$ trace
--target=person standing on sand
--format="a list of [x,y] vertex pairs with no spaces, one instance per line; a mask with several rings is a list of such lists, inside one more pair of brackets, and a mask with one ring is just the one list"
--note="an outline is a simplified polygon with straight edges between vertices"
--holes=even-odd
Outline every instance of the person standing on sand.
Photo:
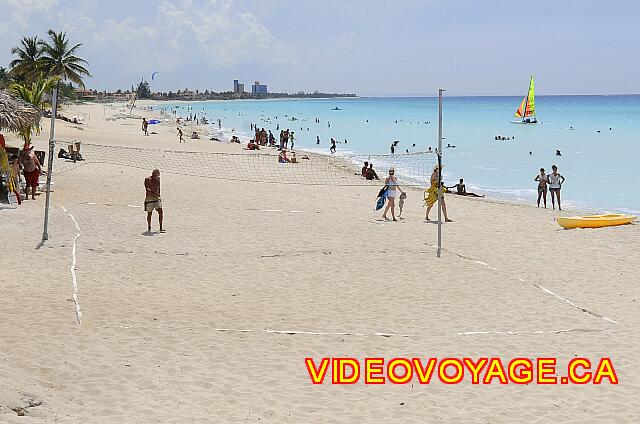
[[179,139],[179,143],[182,143],[183,141],[183,133],[182,131],[178,126],[177,129]]
[[[429,218],[429,213],[433,206],[438,200],[438,184],[440,172],[440,168],[438,164],[436,164],[430,180],[430,188],[424,191],[426,196],[424,200],[427,207],[425,218],[426,221],[430,221]],[[443,193],[441,197],[441,205],[443,213],[445,218],[445,222],[453,222],[448,218],[444,194],[444,186],[443,189]]]
[[148,122],[145,117],[144,119],[143,117],[142,124],[142,131],[143,131],[145,136],[148,136]]
[[554,194],[556,198],[557,196],[558,209],[561,210],[560,195],[561,185],[565,182],[565,177],[558,173],[557,170],[558,170],[556,165],[552,165],[552,174],[548,174],[549,188],[551,194],[552,206],[555,210]]
[[534,181],[538,181],[538,188],[537,207],[540,208],[540,201],[542,197],[544,201],[544,208],[547,208],[547,186],[549,181],[548,179],[548,175],[545,174],[544,168],[540,168],[540,174],[535,177]]
[[23,172],[26,182],[25,192],[26,200],[28,199],[29,191],[29,187],[32,187],[32,200],[35,200],[35,194],[39,183],[38,179],[41,172],[41,165],[37,157],[33,151],[33,145],[27,147],[25,144],[21,155],[20,162],[23,166]]
[[151,224],[153,209],[157,210],[159,221],[159,231],[164,233],[163,224],[163,214],[162,203],[160,197],[160,172],[158,169],[154,169],[150,177],[145,178],[144,184],[146,191],[144,207],[147,214],[148,232],[151,232]]
[[393,221],[397,221],[395,214],[395,199],[399,191],[401,194],[405,194],[400,188],[398,184],[397,179],[394,168],[390,168],[388,176],[385,180],[385,186],[388,186],[387,194],[387,198],[388,202],[383,214],[383,219],[388,220],[386,215],[390,208],[393,220]]
[[330,153],[332,153],[332,154],[336,152],[336,141],[332,138],[331,137],[331,142]]
[[294,136],[294,132],[292,131],[289,135],[290,146],[290,150],[293,151],[294,149],[294,140],[295,140]]

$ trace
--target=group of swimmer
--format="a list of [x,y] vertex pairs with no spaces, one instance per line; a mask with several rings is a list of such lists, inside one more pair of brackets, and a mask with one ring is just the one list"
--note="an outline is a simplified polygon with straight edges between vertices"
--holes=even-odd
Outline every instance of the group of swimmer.
[[[399,140],[395,140],[391,143],[390,150],[390,151],[392,155],[396,153],[396,150],[400,142]],[[428,149],[424,152],[427,153],[438,153],[438,148],[434,148],[436,149],[434,151],[431,146],[428,146]],[[447,144],[446,148],[456,148],[456,146],[455,145]],[[408,148],[404,150],[407,154],[411,153],[409,149]],[[416,143],[413,143],[411,147],[416,149]],[[418,153],[418,151],[415,152]]]

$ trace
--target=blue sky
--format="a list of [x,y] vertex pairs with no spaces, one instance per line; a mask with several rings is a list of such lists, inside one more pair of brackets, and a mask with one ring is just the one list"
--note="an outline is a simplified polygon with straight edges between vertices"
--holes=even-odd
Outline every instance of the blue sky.
[[233,79],[238,78],[248,87],[255,79],[269,85],[270,91],[334,91],[383,96],[434,95],[439,86],[447,89],[449,95],[520,95],[525,92],[530,73],[535,75],[538,94],[615,94],[640,92],[636,76],[640,61],[636,46],[640,43],[640,1],[540,0],[529,2],[481,0],[321,0],[127,0],[0,0],[0,66],[6,66],[11,59],[10,49],[25,35],[45,35],[47,28],[66,29],[72,41],[85,43],[79,53],[89,61],[93,77],[85,81],[88,87],[107,90],[127,87],[156,71],[160,72],[152,90],[200,89],[231,90]]

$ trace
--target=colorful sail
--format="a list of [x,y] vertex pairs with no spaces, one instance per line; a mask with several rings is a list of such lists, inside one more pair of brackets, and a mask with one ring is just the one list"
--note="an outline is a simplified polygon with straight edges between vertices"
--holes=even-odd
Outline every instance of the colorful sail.
[[527,118],[535,115],[535,107],[534,84],[534,80],[533,75],[530,80],[529,90],[526,97],[522,101],[514,116],[521,118]]
[[521,118],[524,116],[524,112],[526,107],[526,96],[522,101],[514,116],[517,117]]
[[527,106],[525,112],[525,117],[527,117],[535,115],[535,108],[534,85],[534,78],[535,77],[531,76],[529,89],[527,97]]

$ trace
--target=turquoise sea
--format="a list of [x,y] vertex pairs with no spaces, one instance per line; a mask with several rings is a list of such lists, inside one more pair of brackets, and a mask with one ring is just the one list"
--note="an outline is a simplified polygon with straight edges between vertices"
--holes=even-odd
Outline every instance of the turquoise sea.
[[[520,125],[511,122],[522,97],[445,97],[443,108],[443,143],[457,146],[443,150],[445,184],[453,184],[463,177],[469,190],[485,193],[489,197],[535,203],[537,182],[532,181],[542,166],[549,172],[553,163],[566,178],[562,191],[563,208],[600,211],[622,211],[640,214],[640,173],[638,165],[640,154],[640,95],[622,96],[536,96],[536,108],[539,125]],[[353,99],[318,99],[200,102],[165,104],[158,106],[167,109],[177,106],[178,115],[185,117],[190,113],[205,114],[210,121],[221,119],[224,131],[217,133],[217,123],[210,128],[213,134],[228,136],[232,128],[244,141],[251,135],[250,124],[255,123],[273,132],[277,139],[276,125],[295,131],[297,149],[319,150],[328,154],[330,137],[349,144],[338,144],[338,153],[388,154],[393,140],[400,140],[396,153],[424,151],[437,146],[437,98],[357,98]],[[495,135],[511,137],[510,141],[495,141]],[[316,145],[316,136],[321,138],[321,146]],[[560,149],[562,156],[555,156]],[[335,106],[343,110],[332,110]]]

